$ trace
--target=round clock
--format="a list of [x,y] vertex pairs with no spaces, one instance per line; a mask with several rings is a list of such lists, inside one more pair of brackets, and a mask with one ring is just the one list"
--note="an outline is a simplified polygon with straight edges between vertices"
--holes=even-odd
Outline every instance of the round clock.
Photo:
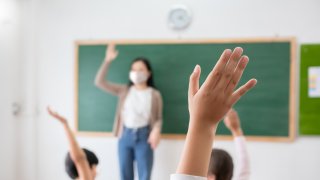
[[176,5],[172,7],[169,12],[168,21],[170,27],[175,30],[183,30],[187,28],[190,24],[192,19],[192,16],[190,11],[186,6],[182,5]]

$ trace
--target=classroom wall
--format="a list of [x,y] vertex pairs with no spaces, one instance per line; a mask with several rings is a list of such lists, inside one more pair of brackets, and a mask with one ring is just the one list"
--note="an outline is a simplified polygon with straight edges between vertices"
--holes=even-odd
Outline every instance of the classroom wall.
[[18,53],[20,49],[19,45],[20,41],[20,11],[18,3],[11,1],[0,1],[0,82],[1,86],[0,101],[0,161],[1,159],[0,168],[0,179],[6,179],[8,180],[16,178],[15,173],[15,169],[17,166],[17,160],[16,156],[17,152],[17,127],[16,129],[18,119],[12,115],[12,104],[19,101],[19,83],[20,79],[19,70],[20,70],[19,61],[20,57]]
[[[320,26],[318,22],[320,1],[314,0],[285,0],[281,1],[273,0],[266,1],[248,0],[237,1],[233,0],[220,1],[216,0],[201,0],[197,1],[185,0],[166,0],[158,1],[142,0],[130,1],[100,0],[92,1],[80,0],[76,1],[64,0],[45,1],[41,0],[25,0],[24,13],[23,35],[24,39],[23,43],[22,60],[24,65],[23,78],[24,99],[23,103],[26,108],[25,115],[21,119],[21,132],[19,140],[22,149],[20,153],[19,170],[24,180],[45,179],[45,180],[68,179],[64,172],[64,157],[67,150],[67,144],[62,127],[46,114],[45,108],[48,104],[53,106],[68,118],[72,125],[74,116],[74,40],[99,39],[149,39],[206,38],[231,38],[289,36],[297,36],[298,43],[315,42],[320,42]],[[292,143],[248,142],[248,146],[251,157],[252,174],[251,179],[264,180],[278,180],[289,179],[293,180],[308,179],[312,180],[320,177],[319,165],[320,161],[320,137],[299,137]],[[117,142],[115,138],[105,138],[79,137],[81,145],[94,150],[101,160],[98,179],[106,179],[115,180],[119,179],[117,159]],[[153,180],[161,180],[168,179],[170,173],[175,171],[183,145],[183,141],[177,140],[163,140],[156,152],[155,165],[153,173]],[[179,33],[171,31],[167,26],[166,18],[171,5],[181,3],[189,5],[194,15],[193,23],[189,29],[184,32]],[[228,141],[217,141],[215,146],[227,149],[234,155],[233,143]]]
[[40,166],[36,160],[40,157],[37,155],[38,147],[38,130],[37,132],[39,118],[38,114],[38,98],[37,94],[38,90],[37,77],[39,73],[37,71],[37,66],[38,55],[34,53],[36,49],[35,45],[37,42],[37,38],[35,32],[36,27],[34,22],[36,21],[35,14],[36,13],[34,8],[35,4],[32,0],[15,0],[19,3],[21,15],[21,29],[22,33],[21,38],[21,56],[20,65],[22,66],[21,75],[21,86],[23,87],[21,91],[21,98],[19,102],[21,105],[21,111],[19,115],[18,132],[18,154],[17,175],[17,179],[38,179],[37,176],[38,166]]

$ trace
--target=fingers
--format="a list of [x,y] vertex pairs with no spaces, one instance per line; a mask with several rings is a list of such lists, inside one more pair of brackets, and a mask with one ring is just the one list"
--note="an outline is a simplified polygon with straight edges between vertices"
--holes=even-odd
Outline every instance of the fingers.
[[240,60],[232,77],[232,78],[229,83],[227,87],[226,88],[225,93],[228,95],[232,94],[234,90],[238,84],[247,65],[249,61],[249,58],[246,56],[242,56]]
[[231,108],[228,113],[228,115],[234,115],[238,113],[232,108]]
[[150,137],[148,138],[148,142],[153,150],[156,148],[156,144],[154,140],[150,139],[152,138]]
[[238,122],[239,120],[237,112],[233,109],[230,109],[228,113],[227,112],[227,116],[229,120],[231,123]]
[[115,49],[115,43],[111,42],[107,45],[109,47],[107,48],[111,50]]
[[234,105],[240,98],[256,85],[257,81],[256,79],[252,79],[250,80],[245,84],[239,88],[233,93],[231,97],[231,101],[230,104]]
[[206,79],[204,83],[204,87],[207,87],[213,89],[216,85],[216,84],[219,80],[225,68],[232,53],[233,52],[229,49],[226,49],[222,54],[219,59],[215,66]]
[[223,121],[225,125],[228,129],[230,128],[230,124],[227,117],[225,117]]
[[221,78],[218,83],[216,87],[218,89],[225,89],[229,83],[233,75],[237,65],[243,52],[243,49],[239,47],[238,47],[234,49],[233,53],[232,53],[228,62],[222,74]]
[[233,108],[232,107],[229,111],[229,113],[236,113],[235,109]]
[[64,118],[58,114],[58,113],[54,111],[48,106],[47,109],[49,114],[54,117],[60,119]]
[[155,150],[156,148],[156,143],[152,143],[150,144],[152,149]]
[[201,69],[199,65],[196,65],[194,69],[194,70],[190,76],[189,83],[188,97],[190,98],[194,96],[197,92],[199,89],[199,80],[201,72]]
[[115,45],[112,41],[111,43],[107,44],[106,49],[106,54],[110,53],[111,52],[115,52]]
[[232,108],[227,112],[226,117],[229,117],[231,114],[232,116],[232,114],[234,111],[234,109]]
[[54,112],[53,111],[50,106],[47,106],[47,110],[50,115],[55,116],[56,113]]
[[114,53],[112,58],[113,60],[117,58],[115,57],[117,57],[119,52],[117,51],[119,50],[114,50]]
[[50,106],[47,106],[47,110],[49,114],[51,111]]

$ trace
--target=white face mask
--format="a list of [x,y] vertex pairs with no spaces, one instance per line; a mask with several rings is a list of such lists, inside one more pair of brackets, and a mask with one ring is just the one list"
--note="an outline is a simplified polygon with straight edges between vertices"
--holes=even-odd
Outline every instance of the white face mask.
[[130,71],[129,77],[131,81],[135,84],[139,84],[143,83],[147,81],[148,77],[144,72],[136,71]]

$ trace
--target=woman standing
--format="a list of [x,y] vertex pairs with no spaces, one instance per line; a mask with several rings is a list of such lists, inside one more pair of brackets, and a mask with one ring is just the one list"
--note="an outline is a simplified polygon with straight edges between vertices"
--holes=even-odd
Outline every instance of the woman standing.
[[162,124],[162,98],[160,92],[154,87],[152,70],[149,61],[145,58],[137,58],[133,60],[129,74],[129,78],[130,80],[128,85],[120,85],[109,82],[106,77],[108,69],[112,61],[116,59],[118,53],[115,48],[115,44],[109,44],[106,51],[106,57],[96,76],[95,85],[101,89],[111,94],[118,96],[119,99],[116,114],[113,131],[116,136],[119,137],[118,146],[118,150],[120,166],[121,180],[134,180],[134,168],[133,164],[136,160],[138,170],[139,180],[150,180],[153,161],[153,152],[160,140],[160,135]]

